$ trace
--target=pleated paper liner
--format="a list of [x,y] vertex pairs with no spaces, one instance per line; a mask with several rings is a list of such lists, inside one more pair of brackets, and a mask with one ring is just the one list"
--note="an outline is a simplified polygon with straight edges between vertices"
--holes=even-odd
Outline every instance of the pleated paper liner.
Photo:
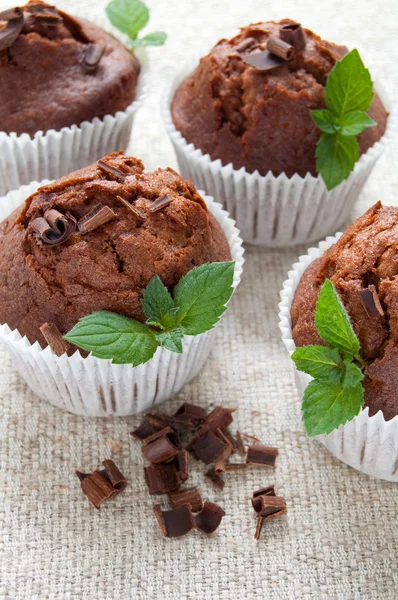
[[[7,324],[1,324],[0,329],[0,340],[8,349],[21,376],[36,395],[61,409],[80,415],[97,416],[122,416],[135,414],[150,409],[173,396],[190,380],[197,375],[205,363],[213,343],[214,329],[197,336],[186,336],[183,341],[183,353],[180,355],[163,348],[158,348],[153,358],[146,363],[134,368],[130,365],[114,365],[108,360],[98,359],[90,355],[84,359],[78,351],[70,357],[64,355],[57,357],[49,347],[42,349],[38,342],[32,344],[16,330],[11,330]],[[235,290],[240,281],[244,262],[242,242],[234,222],[225,210],[209,196],[204,196],[208,208],[222,227],[228,241],[235,266],[233,286]],[[48,182],[33,183],[9,194],[4,198],[0,198],[0,222],[40,186]]]
[[[18,135],[0,132],[0,196],[4,196],[9,191],[31,182],[46,179],[54,179],[88,165],[109,153],[126,149],[130,140],[134,117],[145,100],[149,67],[148,55],[143,48],[135,53],[141,65],[141,72],[138,79],[136,98],[133,103],[123,111],[119,111],[114,115],[108,115],[58,130],[51,129],[45,132],[39,131],[32,137],[27,134]],[[87,19],[115,35],[117,30],[108,26],[104,9],[100,11],[82,12],[75,16]],[[123,38],[121,33],[118,37]]]
[[[357,470],[372,476],[398,483],[398,416],[386,422],[381,411],[370,418],[368,408],[364,408],[354,419],[327,435],[316,436],[315,439],[321,442],[334,456]],[[310,248],[307,254],[300,257],[298,262],[293,265],[287,279],[284,283],[279,306],[279,325],[285,346],[291,356],[296,347],[292,335],[290,308],[300,279],[308,265],[320,256],[340,238],[341,232],[334,237],[329,237],[316,248]],[[301,398],[307,385],[311,381],[311,377],[295,369],[295,379],[297,388]]]
[[367,179],[389,140],[398,129],[396,115],[381,84],[375,86],[386,108],[390,112],[386,132],[382,138],[360,158],[350,176],[335,189],[328,191],[320,176],[315,177],[308,173],[304,178],[297,174],[290,178],[283,173],[275,177],[271,172],[263,176],[256,171],[250,174],[243,167],[236,171],[231,164],[223,166],[220,160],[212,160],[209,154],[205,155],[191,143],[186,140],[174,125],[171,113],[171,104],[177,89],[182,82],[197,66],[199,58],[188,60],[183,69],[171,75],[165,92],[162,110],[166,128],[176,153],[180,171],[183,177],[192,180],[197,187],[203,189],[221,203],[235,220],[244,242],[271,247],[281,247],[316,241],[336,231],[349,220],[351,211]]

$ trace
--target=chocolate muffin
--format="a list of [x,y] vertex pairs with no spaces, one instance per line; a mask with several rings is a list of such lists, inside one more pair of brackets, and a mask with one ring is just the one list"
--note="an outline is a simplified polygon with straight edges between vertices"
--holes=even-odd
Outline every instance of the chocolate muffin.
[[184,275],[194,267],[205,263],[231,260],[229,245],[219,224],[208,211],[204,202],[191,183],[185,181],[171,169],[160,169],[147,174],[141,161],[115,152],[89,166],[40,189],[0,225],[0,323],[7,323],[12,330],[16,328],[32,342],[38,341],[46,346],[40,327],[46,322],[54,323],[63,334],[70,330],[80,318],[99,310],[111,311],[145,322],[140,300],[143,290],[156,273],[168,288],[172,289]]
[[311,263],[304,273],[297,288],[291,310],[293,337],[297,346],[324,343],[317,333],[314,322],[315,305],[322,285],[327,278],[331,280],[349,314],[352,324],[361,344],[361,356],[368,362],[363,383],[365,390],[365,402],[371,416],[381,410],[387,421],[398,414],[398,207],[383,207],[379,201],[347,229],[343,235],[323,256]]
[[26,6],[1,13],[0,18],[0,131],[19,134],[26,133],[32,136],[38,131],[57,130],[110,114],[125,110],[134,101],[140,66],[135,56],[113,37],[92,23],[74,18],[39,0],[31,0]]
[[[324,89],[328,75],[335,64],[348,52],[347,48],[325,41],[305,28],[305,47],[295,53],[292,61],[279,61],[272,70],[260,70],[247,63],[259,52],[266,49],[267,42],[271,35],[279,36],[282,27],[294,25],[294,21],[286,19],[279,22],[257,23],[241,29],[240,33],[230,40],[222,39],[200,63],[194,72],[186,78],[177,90],[172,105],[172,115],[175,126],[187,141],[215,160],[219,158],[224,166],[231,162],[235,170],[243,167],[250,173],[257,170],[262,176],[271,171],[276,176],[283,172],[289,177],[296,173],[304,177],[308,173],[316,175],[315,149],[320,133],[310,117],[310,110],[325,108]],[[366,152],[384,133],[388,115],[379,97],[375,95],[369,114],[379,125],[366,129],[358,138],[361,153]]]

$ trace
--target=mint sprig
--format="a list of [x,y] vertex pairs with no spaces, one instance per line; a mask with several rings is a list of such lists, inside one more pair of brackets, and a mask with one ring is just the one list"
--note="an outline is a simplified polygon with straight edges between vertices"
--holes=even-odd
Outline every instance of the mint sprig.
[[104,311],[96,312],[81,319],[65,336],[66,340],[100,358],[112,360],[116,364],[129,364],[137,366],[151,359],[159,346],[177,353],[183,353],[182,341],[185,335],[196,335],[212,329],[225,310],[233,291],[234,262],[223,262],[219,263],[208,263],[192,269],[180,281],[171,294],[158,276],[153,277],[146,288],[141,301],[144,313],[147,319],[145,324],[118,314]]
[[163,45],[167,39],[167,34],[163,32],[154,32],[146,35],[138,39],[139,32],[148,24],[150,15],[148,7],[140,0],[111,0],[106,9],[107,16],[113,25],[122,32],[128,35],[129,39],[128,44],[132,49],[151,45],[158,46]]
[[311,111],[312,120],[322,132],[316,148],[317,170],[324,181],[328,190],[333,189],[349,176],[359,158],[359,147],[356,137],[363,132],[365,128],[374,126],[378,124],[370,118],[366,111],[370,108],[374,93],[372,81],[369,72],[364,65],[358,52],[354,49],[335,65],[328,77],[325,89],[325,95],[326,109]]
[[351,324],[349,317],[331,281],[327,279],[322,288],[317,302],[315,314],[315,325],[321,338],[326,342],[327,346],[313,345],[296,348],[292,356],[297,369],[310,375],[314,378],[305,389],[302,404],[302,415],[307,434],[311,436],[327,434],[354,418],[362,408],[364,400],[364,390],[362,384],[363,370],[366,365],[360,355],[360,344]]

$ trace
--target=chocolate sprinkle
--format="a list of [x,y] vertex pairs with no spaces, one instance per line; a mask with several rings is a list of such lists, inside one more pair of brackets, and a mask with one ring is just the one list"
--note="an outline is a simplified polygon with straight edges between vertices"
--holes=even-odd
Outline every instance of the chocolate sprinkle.
[[214,503],[210,502],[205,502],[202,510],[194,517],[196,528],[206,534],[210,534],[214,532],[219,526],[221,522],[222,518],[225,514],[224,510],[218,505]]
[[31,226],[35,233],[34,234],[38,243],[53,246],[61,244],[67,240],[76,230],[76,219],[68,212],[64,215],[56,210],[54,209],[50,209],[45,212],[43,217],[37,217],[31,222]]
[[100,227],[116,217],[116,215],[112,209],[108,206],[99,204],[85,216],[79,220],[78,225],[78,229],[80,233],[85,234],[89,233]]
[[195,526],[194,519],[189,505],[183,505],[175,509],[167,511],[162,511],[159,504],[155,504],[152,508],[157,519],[163,535],[170,538],[175,537],[180,537],[190,532]]
[[81,487],[88,500],[99,510],[100,504],[117,494],[123,492],[127,485],[127,481],[116,466],[114,462],[108,459],[103,461],[104,469],[100,471],[98,470],[90,474],[83,473],[78,471],[75,472],[81,483]]
[[204,475],[216,488],[223,489],[225,485],[225,483],[221,476],[216,472],[215,468],[211,468]]
[[126,176],[125,174],[114,167],[108,164],[102,160],[99,160],[97,163],[98,168],[106,175],[112,179],[113,180],[115,180],[119,182],[123,182],[125,180]]
[[153,203],[148,206],[148,210],[153,213],[159,211],[164,208],[168,206],[172,201],[172,200],[167,194],[165,195],[160,197],[156,199]]
[[242,58],[245,63],[259,71],[265,72],[269,72],[274,70],[279,67],[285,63],[282,59],[273,54],[267,50],[264,51],[243,55]]
[[302,27],[299,23],[294,23],[290,24],[281,25],[279,35],[281,39],[294,47],[297,52],[301,51],[305,48],[306,44],[306,40],[304,31]]
[[372,318],[373,317],[384,316],[384,311],[380,302],[375,285],[371,285],[367,288],[359,291],[359,295],[362,305],[368,316],[368,317]]
[[70,348],[70,344],[64,339],[57,326],[53,323],[49,323],[45,322],[40,328],[41,333],[49,346],[56,356],[60,356],[67,352]]
[[83,51],[81,59],[81,65],[83,69],[86,73],[91,73],[95,72],[102,57],[105,49],[105,46],[101,44],[91,43],[86,46]]
[[173,508],[175,509],[187,504],[191,506],[192,512],[197,512],[203,509],[203,504],[202,499],[197,487],[193,487],[182,490],[169,492],[168,496]]
[[250,446],[249,445],[246,461],[247,464],[251,464],[260,465],[264,466],[271,467],[275,466],[276,459],[279,453],[277,448],[261,446],[262,445],[254,445]]
[[7,23],[6,27],[0,31],[0,51],[6,50],[11,47],[18,37],[23,27],[24,21],[24,17],[22,9],[18,7],[6,10],[0,13],[0,21],[6,21]]

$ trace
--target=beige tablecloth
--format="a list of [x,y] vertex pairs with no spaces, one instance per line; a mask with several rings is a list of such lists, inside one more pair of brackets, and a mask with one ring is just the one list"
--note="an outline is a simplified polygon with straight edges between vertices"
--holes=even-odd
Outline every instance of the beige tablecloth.
[[[148,599],[155,600],[362,599],[398,599],[398,487],[360,474],[334,459],[322,446],[306,438],[300,419],[300,406],[294,385],[292,367],[280,340],[277,319],[278,294],[289,267],[304,248],[275,251],[247,247],[244,279],[220,328],[214,349],[202,373],[164,408],[172,412],[183,400],[209,407],[220,404],[236,408],[235,421],[240,430],[259,435],[264,442],[280,447],[276,472],[256,470],[229,474],[223,492],[217,492],[203,479],[204,465],[195,464],[191,482],[199,484],[204,497],[220,503],[227,513],[217,534],[208,538],[195,533],[178,540],[162,539],[151,509],[153,499],[146,490],[140,446],[128,435],[140,418],[86,419],[61,412],[34,397],[19,378],[7,354],[1,351],[0,382],[1,414],[1,519],[0,598],[68,600]],[[372,0],[318,2],[311,0],[277,2],[218,0],[150,0],[152,15],[151,30],[165,29],[169,34],[168,46],[151,50],[152,70],[148,104],[140,114],[130,151],[143,159],[147,167],[168,166],[177,167],[159,115],[159,104],[167,67],[174,67],[203,39],[209,46],[238,25],[269,18],[293,17],[326,38],[359,48],[367,64],[382,76],[392,94],[398,94],[397,0],[376,3]],[[105,457],[112,457],[131,482],[126,492],[97,511],[89,507],[74,474],[76,467],[86,472],[96,468]],[[259,544],[253,540],[255,524],[249,500],[253,489],[273,482],[286,498],[290,510],[287,517],[268,523]],[[356,208],[357,215],[378,199],[396,205],[398,143],[380,160]],[[79,6],[96,7],[105,1],[58,1],[64,10]]]

